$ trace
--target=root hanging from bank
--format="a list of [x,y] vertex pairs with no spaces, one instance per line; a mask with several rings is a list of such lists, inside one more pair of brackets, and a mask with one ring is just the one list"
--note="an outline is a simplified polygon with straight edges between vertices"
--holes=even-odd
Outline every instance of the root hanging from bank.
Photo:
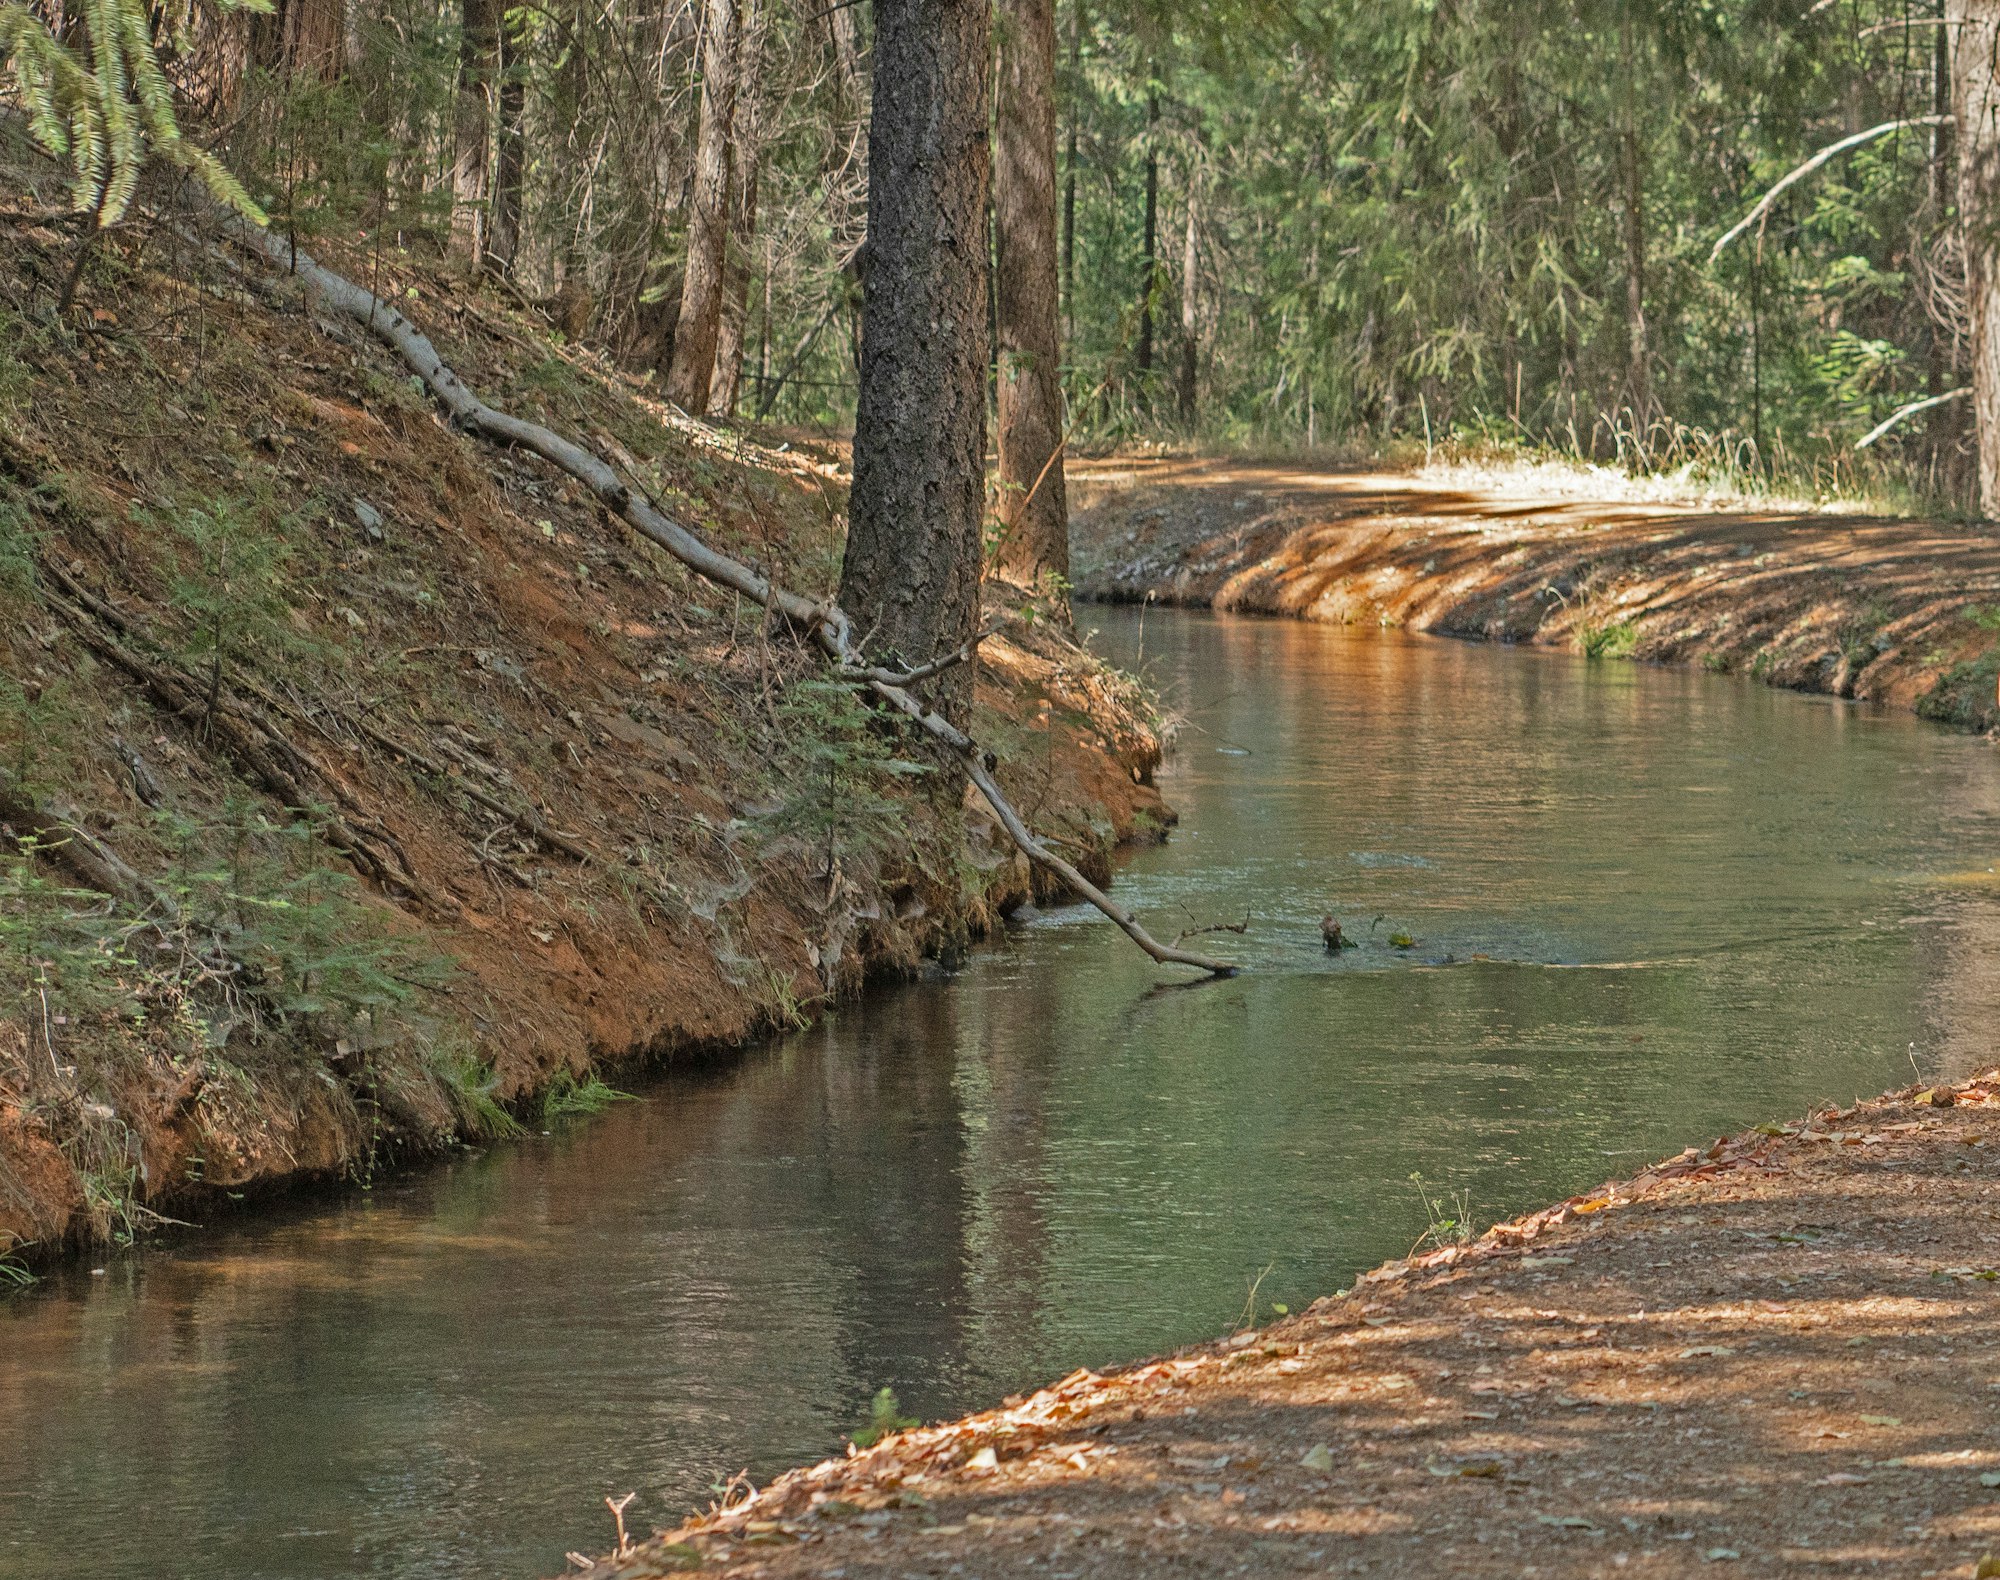
[[1221,978],[1237,974],[1237,966],[1154,939],[1135,917],[1035,835],[1004,794],[995,777],[997,757],[907,689],[952,664],[972,660],[978,638],[950,654],[906,672],[884,670],[865,661],[848,615],[834,603],[809,600],[778,586],[746,564],[718,550],[664,513],[597,454],[543,426],[489,406],[468,388],[425,335],[396,308],[328,268],[290,241],[232,215],[221,220],[225,233],[278,269],[296,275],[319,310],[358,324],[395,352],[462,429],[537,454],[585,486],[616,516],[706,580],[735,592],[809,633],[839,676],[910,720],[959,762],[1020,851],[1093,905],[1158,963],[1190,966]]

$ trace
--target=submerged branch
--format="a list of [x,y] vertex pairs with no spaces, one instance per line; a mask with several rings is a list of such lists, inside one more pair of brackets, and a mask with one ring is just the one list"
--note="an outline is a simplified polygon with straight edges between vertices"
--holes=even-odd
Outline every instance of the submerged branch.
[[[998,759],[905,687],[939,665],[903,674],[878,670],[861,653],[849,616],[835,604],[810,600],[783,589],[747,565],[719,551],[658,509],[644,494],[629,487],[603,458],[549,429],[489,406],[467,387],[424,334],[395,307],[328,268],[285,239],[239,218],[224,216],[226,232],[280,269],[296,275],[322,308],[359,323],[396,353],[462,428],[535,453],[589,488],[617,516],[699,575],[773,611],[809,633],[832,664],[910,720],[959,761],[1017,847],[1101,911],[1156,962],[1194,967],[1217,976],[1234,975],[1239,967],[1156,941],[1131,914],[1033,834],[992,776]],[[977,639],[947,657],[953,662],[969,660]]]

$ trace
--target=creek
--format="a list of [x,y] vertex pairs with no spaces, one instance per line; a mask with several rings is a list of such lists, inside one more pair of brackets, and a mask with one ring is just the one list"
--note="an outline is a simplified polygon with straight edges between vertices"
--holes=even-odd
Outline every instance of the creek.
[[[669,1524],[735,1470],[757,1478],[834,1451],[885,1385],[918,1417],[954,1416],[1078,1367],[1133,1359],[1326,1294],[1417,1240],[1432,1209],[1485,1222],[1545,1204],[1732,1128],[1992,1061],[2000,1008],[2000,763],[1991,746],[1897,716],[1719,677],[1363,630],[1087,607],[1106,654],[1151,676],[1185,721],[1160,781],[1183,826],[1121,868],[1118,893],[1160,932],[1250,917],[1248,933],[1203,940],[1254,967],[1241,978],[1189,987],[1152,966],[1094,911],[1066,908],[1020,923],[957,968],[872,993],[812,1030],[645,1087],[642,1100],[435,1168],[66,1267],[0,1305],[0,1578],[303,1580],[364,1575],[531,1580],[612,1539],[603,1496],[635,1491],[634,1526]],[[1327,910],[1361,947],[1328,955],[1317,922]]]

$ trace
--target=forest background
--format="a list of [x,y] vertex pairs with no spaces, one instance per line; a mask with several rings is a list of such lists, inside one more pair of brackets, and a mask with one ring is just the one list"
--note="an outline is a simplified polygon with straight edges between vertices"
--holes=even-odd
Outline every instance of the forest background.
[[[1979,492],[1968,386],[1976,339],[1955,170],[1949,20],[1932,7],[1880,0],[1395,0],[1370,7],[1249,0],[1180,8],[1140,0],[1009,0],[993,28],[1004,101],[1010,48],[1037,25],[1052,28],[1061,380],[1072,447],[1164,440],[1270,447],[1519,446],[1833,494],[1863,489],[1934,508],[1969,507]],[[187,147],[212,155],[286,236],[358,235],[449,250],[544,306],[561,331],[650,369],[685,410],[837,430],[853,422],[860,337],[873,17],[853,0],[562,0],[508,7],[497,0],[274,0],[270,9],[88,0],[79,7],[6,7],[16,70],[33,66],[32,36],[149,39]],[[1780,199],[1719,256],[1717,238],[1771,184],[1815,151],[1874,130]],[[123,207],[119,181],[93,168],[80,187],[88,208]],[[1886,434],[1860,445],[1896,412],[1928,400]]]

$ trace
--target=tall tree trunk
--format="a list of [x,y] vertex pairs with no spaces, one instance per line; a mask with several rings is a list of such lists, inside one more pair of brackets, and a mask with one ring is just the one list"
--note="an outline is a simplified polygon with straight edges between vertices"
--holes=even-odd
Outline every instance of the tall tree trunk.
[[1181,285],[1180,319],[1181,331],[1180,359],[1177,383],[1177,403],[1181,420],[1191,427],[1197,418],[1198,333],[1197,308],[1197,238],[1199,213],[1198,176],[1191,163],[1188,175]]
[[993,180],[997,270],[997,425],[1001,536],[996,564],[1009,575],[1033,585],[1069,576],[1068,527],[1062,456],[1063,420],[1060,361],[1055,148],[1055,53],[1054,0],[998,0],[999,76]]
[[492,195],[492,135],[496,113],[501,51],[502,0],[461,0],[461,42],[456,104],[452,234],[455,248],[476,266],[482,263],[488,234],[488,208]]
[[723,297],[709,397],[709,411],[732,418],[740,398],[745,339],[748,325],[751,260],[757,230],[760,189],[763,115],[761,72],[766,23],[757,0],[744,0],[735,74],[738,83],[732,140],[735,151],[729,236],[725,255]]
[[703,77],[688,236],[688,254],[673,356],[666,384],[667,397],[693,416],[704,416],[708,410],[724,294],[724,273],[730,217],[730,183],[738,27],[737,0],[708,0],[703,32]]
[[251,31],[251,51],[254,62],[285,77],[303,77],[329,83],[338,80],[348,60],[349,14],[345,0],[278,0],[274,11],[253,16]]
[[1079,160],[1079,129],[1082,102],[1081,51],[1083,0],[1072,0],[1069,41],[1069,111],[1067,122],[1062,219],[1062,270],[1063,336],[1066,344],[1075,343],[1076,245],[1077,189]]
[[1151,91],[1147,103],[1142,238],[1142,263],[1136,364],[1143,396],[1154,361],[1154,301],[1158,278],[1158,238],[1157,234],[1158,172],[1157,131],[1160,111],[1157,91]]
[[523,30],[506,28],[503,15],[497,109],[497,153],[486,247],[486,266],[504,277],[512,273],[519,246],[525,173],[526,50]]
[[1650,422],[1653,412],[1648,328],[1645,315],[1645,240],[1643,198],[1643,178],[1638,129],[1636,52],[1632,15],[1633,0],[1627,0],[1621,11],[1620,51],[1623,82],[1623,100],[1620,135],[1627,340],[1627,396],[1641,427]]
[[[869,171],[868,263],[850,518],[840,597],[876,658],[917,664],[942,656],[970,639],[976,626],[984,493],[986,373],[984,218],[988,185],[988,70],[991,29],[988,0],[877,0]],[[963,663],[930,682],[930,694],[948,716],[962,721],[971,701],[972,665]]]
[[2000,519],[2000,233],[2000,72],[1996,72],[1996,52],[2000,52],[2000,0],[1947,0],[1946,15],[1952,50],[1952,95],[1958,154],[1958,206],[1967,274],[1966,296],[1971,329],[1973,406],[1978,456],[1979,508],[1984,517]]

